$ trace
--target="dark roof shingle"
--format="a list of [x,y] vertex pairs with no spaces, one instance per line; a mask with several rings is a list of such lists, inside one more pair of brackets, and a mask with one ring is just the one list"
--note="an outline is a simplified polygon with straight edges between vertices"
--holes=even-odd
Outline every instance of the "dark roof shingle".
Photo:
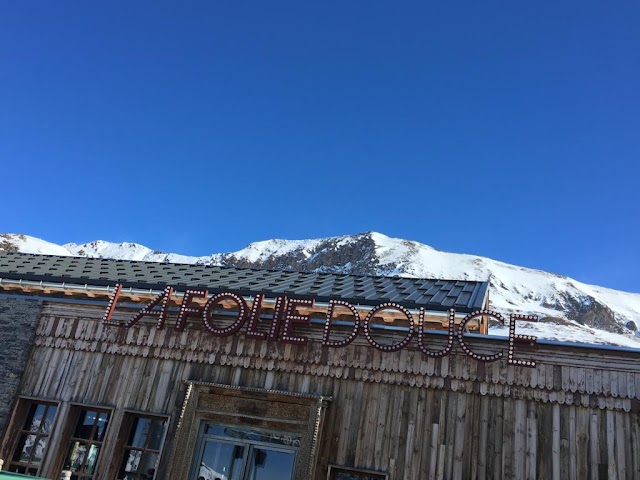
[[446,310],[452,307],[463,314],[482,308],[488,290],[488,282],[396,277],[366,276],[329,273],[282,271],[231,267],[165,263],[78,257],[69,257],[0,252],[0,278],[6,279],[102,286],[113,286],[117,283],[136,289],[160,289],[169,284],[178,290],[189,288],[200,288],[215,292],[230,290],[245,295],[253,295],[260,293],[270,296],[285,294],[303,298],[313,298],[320,302],[341,299],[354,304],[375,305],[384,302],[396,302],[408,308],[423,307],[428,310]]

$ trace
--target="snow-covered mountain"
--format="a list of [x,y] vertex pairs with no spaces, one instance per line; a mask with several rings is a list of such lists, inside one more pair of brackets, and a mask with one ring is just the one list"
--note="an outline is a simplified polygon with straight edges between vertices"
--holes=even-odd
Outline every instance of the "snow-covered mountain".
[[[567,277],[538,270],[516,266],[479,256],[444,252],[414,241],[392,238],[373,232],[363,234],[307,240],[270,240],[253,243],[240,251],[199,257],[160,252],[136,243],[115,243],[98,240],[90,243],[57,245],[34,237],[15,234],[0,234],[0,250],[37,253],[150,261],[266,268],[451,279],[489,280],[491,285],[489,295],[491,307],[505,313],[513,312],[538,314],[544,321],[523,327],[528,333],[545,338],[586,343],[606,343],[640,348],[640,337],[634,335],[640,323],[640,294],[628,293],[582,283]],[[507,329],[496,325],[491,330],[491,334],[506,335]]]

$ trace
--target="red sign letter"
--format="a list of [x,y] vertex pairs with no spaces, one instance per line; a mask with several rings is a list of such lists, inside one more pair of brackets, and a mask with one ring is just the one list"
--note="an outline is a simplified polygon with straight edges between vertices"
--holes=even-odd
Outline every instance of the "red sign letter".
[[104,316],[103,317],[103,324],[111,326],[124,326],[124,324],[117,322],[111,321],[112,315],[115,309],[116,304],[122,288],[122,284],[117,284],[113,294],[109,300],[108,306]]
[[[347,302],[339,300],[330,300],[327,312],[327,318],[324,329],[322,346],[339,347],[346,346],[353,342],[358,334],[360,322],[360,314],[354,306]],[[333,314],[335,305],[340,305],[349,309],[354,314],[354,325],[352,333],[345,339],[340,341],[330,341],[329,339]]]
[[300,299],[290,299],[288,305],[286,313],[284,317],[284,332],[282,338],[283,342],[298,344],[306,344],[308,340],[306,337],[299,337],[293,336],[293,323],[309,324],[310,320],[310,315],[294,315],[295,307],[299,305],[304,305],[313,308],[314,304],[314,300]]
[[463,351],[478,361],[489,362],[493,362],[503,357],[503,351],[492,355],[481,355],[474,352],[467,346],[463,338],[464,328],[469,321],[479,316],[484,315],[490,316],[498,320],[503,324],[505,323],[504,318],[497,312],[486,310],[480,310],[469,314],[463,319],[458,328],[457,333],[458,341]]
[[269,338],[273,339],[277,339],[279,333],[280,325],[285,308],[287,301],[287,296],[278,296],[275,305],[274,309],[272,322],[269,334]]
[[[365,336],[371,345],[380,350],[389,352],[392,351],[396,351],[401,349],[409,343],[412,337],[414,329],[414,321],[410,312],[404,306],[394,303],[383,303],[370,311],[367,315],[364,321],[364,332]],[[406,337],[401,341],[395,344],[389,345],[384,345],[379,343],[371,337],[371,329],[370,324],[375,314],[388,308],[393,308],[402,312],[407,318],[409,322],[409,328]]]
[[535,367],[536,363],[532,361],[514,360],[514,343],[516,342],[534,344],[538,338],[534,336],[516,334],[515,329],[516,319],[521,320],[537,322],[538,321],[537,316],[533,315],[510,314],[509,335],[508,364],[530,367]]
[[[115,308],[115,304],[122,288],[119,284],[110,302],[107,313],[105,316],[105,324],[110,325],[118,325],[127,328],[129,328],[136,324],[143,316],[158,316],[157,329],[161,330],[164,326],[167,316],[169,302],[173,293],[173,289],[168,286],[154,299],[147,305],[138,312],[135,316],[125,323],[118,323],[109,321],[112,314]],[[158,311],[153,309],[160,304],[160,308]]]
[[[202,312],[202,318],[204,323],[207,328],[213,335],[222,337],[234,334],[242,327],[246,319],[247,305],[244,299],[240,296],[229,292],[214,294],[206,303]],[[216,328],[211,323],[211,315],[216,305],[225,299],[230,299],[236,302],[238,306],[237,318],[235,322],[224,328]]]
[[182,302],[176,322],[175,331],[183,331],[185,327],[186,323],[187,316],[191,313],[192,314],[201,314],[201,309],[198,307],[188,307],[194,297],[206,297],[208,293],[206,290],[187,289],[184,294]]
[[418,338],[418,345],[421,351],[426,355],[433,358],[437,358],[445,356],[449,354],[453,348],[455,320],[455,309],[449,309],[448,334],[448,340],[447,345],[443,350],[435,351],[428,350],[424,344],[424,324],[425,310],[422,306],[419,311]]
[[249,320],[245,335],[250,338],[257,338],[262,339],[266,338],[266,333],[256,331],[259,320],[262,308],[262,303],[264,298],[264,294],[257,294],[254,299],[252,305],[249,315]]

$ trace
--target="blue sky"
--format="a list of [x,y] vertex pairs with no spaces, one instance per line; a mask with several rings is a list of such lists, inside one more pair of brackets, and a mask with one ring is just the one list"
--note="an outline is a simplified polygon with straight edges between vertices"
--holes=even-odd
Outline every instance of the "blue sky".
[[200,255],[243,248],[248,242],[271,238],[309,238],[370,231],[416,240],[444,250],[478,254],[509,262],[565,274],[587,282],[640,293],[640,241],[638,185],[640,170],[640,5],[637,1],[433,2],[322,1],[82,2],[21,2],[0,0],[0,152],[4,206],[0,231],[25,233],[59,243],[95,240],[134,241],[155,249]]

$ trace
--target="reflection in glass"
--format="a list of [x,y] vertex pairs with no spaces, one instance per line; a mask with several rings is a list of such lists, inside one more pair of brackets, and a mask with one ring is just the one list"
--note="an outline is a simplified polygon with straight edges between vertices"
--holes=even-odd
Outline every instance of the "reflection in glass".
[[34,463],[41,463],[46,447],[47,441],[47,437],[39,437],[36,442],[32,453],[32,457],[31,461]]
[[137,472],[139,463],[141,458],[142,452],[137,450],[131,450],[125,458],[123,464],[122,470],[127,473],[133,473]]
[[[145,452],[137,450],[132,450],[127,452],[127,456],[123,459],[123,464],[121,468],[121,472],[131,474],[141,473],[143,475],[148,475],[141,478],[147,478],[150,472],[155,472],[155,468],[160,454],[152,452]],[[132,475],[132,477],[136,477],[136,475]]]
[[57,409],[57,406],[44,403],[40,403],[30,402],[18,441],[11,457],[11,465],[7,467],[12,471],[32,475],[36,475],[45,454],[48,441],[48,437],[51,432]]
[[[158,462],[159,454],[150,452],[144,452],[140,461],[139,466],[139,472],[145,472],[148,476],[150,472],[155,473],[155,468]],[[150,478],[153,476],[143,477],[141,478]]]
[[205,431],[205,435],[213,435],[226,437],[251,442],[261,442],[294,447],[300,447],[300,436],[289,433],[265,432],[258,430],[215,424],[207,424]]
[[91,432],[98,412],[93,411],[89,411],[83,410],[81,416],[74,432],[75,437],[87,439],[90,438]]
[[164,438],[164,434],[166,426],[166,420],[162,419],[152,419],[149,426],[148,437],[148,444],[147,448],[153,450],[161,450],[162,442]]
[[148,418],[138,417],[134,420],[134,424],[130,434],[129,443],[130,446],[142,448],[144,447],[148,432],[149,426],[151,420]]
[[41,426],[41,433],[48,435],[51,433],[52,427],[57,409],[57,407],[49,405],[47,409],[46,416],[44,422]]
[[25,425],[25,430],[28,430],[32,432],[36,432],[39,430],[42,420],[43,415],[47,405],[41,404],[32,404],[29,411]]
[[95,464],[99,455],[100,447],[94,444],[92,444],[89,449],[86,468],[86,474],[92,474],[95,467]]
[[271,450],[264,448],[254,447],[249,462],[249,471],[246,480],[291,480],[295,457],[293,452],[287,452]]
[[36,440],[36,435],[28,434],[21,435],[18,448],[16,450],[12,459],[13,461],[28,462],[31,454],[31,451]]
[[202,476],[204,480],[242,480],[242,470],[245,453],[245,446],[213,441],[206,441],[203,452],[201,462],[198,473],[198,478]]
[[109,414],[105,412],[101,412],[98,416],[96,427],[96,432],[93,440],[103,441],[105,432],[106,432],[106,428],[108,424]]
[[78,441],[72,443],[67,460],[68,468],[74,471],[78,471],[83,465],[87,449],[85,444]]

